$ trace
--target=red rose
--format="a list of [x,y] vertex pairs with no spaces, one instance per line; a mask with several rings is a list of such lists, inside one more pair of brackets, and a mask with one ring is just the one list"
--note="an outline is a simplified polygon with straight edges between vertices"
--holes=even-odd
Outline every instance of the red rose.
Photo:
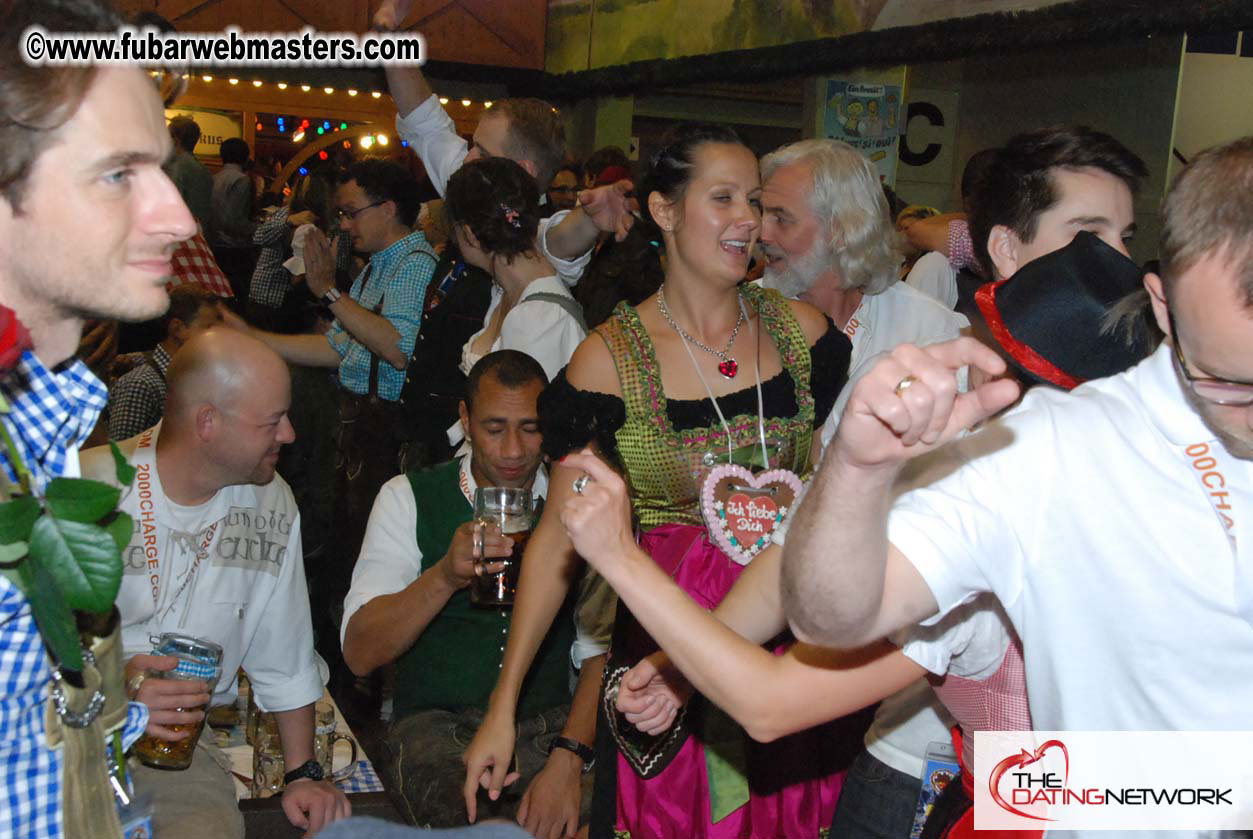
[[15,367],[24,351],[32,347],[31,335],[17,317],[15,312],[7,307],[0,305],[0,372],[6,372]]

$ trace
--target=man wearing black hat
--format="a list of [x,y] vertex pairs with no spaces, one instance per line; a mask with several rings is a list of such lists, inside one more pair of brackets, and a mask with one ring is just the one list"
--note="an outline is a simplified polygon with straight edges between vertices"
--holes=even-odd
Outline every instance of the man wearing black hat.
[[[1142,731],[1251,729],[1253,712],[1245,698],[1253,681],[1253,588],[1249,540],[1235,537],[1253,503],[1253,286],[1250,279],[1249,219],[1253,218],[1253,137],[1202,153],[1175,180],[1165,202],[1160,275],[1145,276],[1155,320],[1168,338],[1152,355],[1128,371],[1078,387],[1071,393],[1035,388],[1015,411],[949,448],[961,465],[942,479],[889,503],[890,489],[906,463],[944,444],[1017,398],[1019,387],[1003,378],[958,396],[954,371],[967,363],[1000,375],[1006,364],[989,349],[967,339],[923,349],[904,346],[883,359],[857,385],[808,497],[796,513],[785,550],[783,592],[791,624],[801,638],[852,647],[951,609],[984,590],[996,595],[1023,641],[1032,719],[1038,730]],[[1127,218],[1079,207],[1075,226],[1112,232]],[[1021,258],[1025,241],[1011,230],[986,240],[990,255]],[[1129,196],[1112,189],[1113,211],[1130,210]],[[1058,229],[1042,217],[1032,240]],[[1098,181],[1102,175],[1083,169],[1066,173]],[[1001,444],[973,457],[992,436]]]
[[1064,247],[1083,229],[1093,233],[1108,246],[1127,256],[1126,242],[1136,233],[1133,200],[1140,180],[1149,174],[1142,160],[1110,135],[1081,126],[1058,126],[1018,135],[1010,140],[987,166],[979,183],[970,220],[971,235],[976,255],[986,277],[999,280],[1013,276],[1021,267],[1039,257]]
[[[1126,358],[1091,357],[1083,341],[1064,342],[1049,338],[1052,331],[1067,330],[1074,335],[1098,335],[1101,324],[1074,320],[1086,316],[1099,321],[1119,297],[1139,286],[1139,269],[1128,256],[1127,244],[1136,230],[1133,201],[1141,179],[1149,174],[1142,160],[1111,136],[1082,126],[1057,126],[1017,135],[994,153],[983,169],[973,200],[970,227],[975,254],[986,276],[994,281],[978,290],[970,314],[974,335],[1001,353],[1026,385],[1046,383],[1069,389],[1087,380],[1127,368],[1150,350],[1142,334],[1129,337]],[[1051,347],[1055,355],[1047,362],[1028,347]],[[1003,282],[1031,263],[1032,273],[1013,283]],[[1047,287],[1052,282],[1067,285],[1069,297]],[[1101,353],[1110,354],[1113,343],[1101,342]]]

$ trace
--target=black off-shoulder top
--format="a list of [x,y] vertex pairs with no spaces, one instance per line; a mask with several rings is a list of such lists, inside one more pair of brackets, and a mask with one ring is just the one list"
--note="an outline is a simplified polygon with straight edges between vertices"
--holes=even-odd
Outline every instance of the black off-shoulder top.
[[[594,441],[601,452],[617,461],[615,435],[625,422],[625,405],[621,397],[577,389],[569,383],[564,368],[541,394],[538,405],[544,453],[555,460]],[[847,379],[851,350],[851,341],[828,320],[828,330],[810,347],[811,387],[814,399],[814,429],[822,427]],[[678,431],[706,427],[719,421],[710,401],[706,399],[666,399],[666,413],[671,425]],[[766,417],[793,417],[797,412],[796,387],[791,375],[785,370],[762,383],[762,399]],[[757,412],[756,386],[750,386],[718,398],[719,407],[727,418]]]

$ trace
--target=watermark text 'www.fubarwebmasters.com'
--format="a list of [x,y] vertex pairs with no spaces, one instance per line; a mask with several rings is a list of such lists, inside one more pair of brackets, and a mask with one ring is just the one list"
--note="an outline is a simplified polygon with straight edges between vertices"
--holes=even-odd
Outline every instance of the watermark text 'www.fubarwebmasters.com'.
[[311,29],[282,33],[244,33],[234,27],[212,33],[163,33],[151,26],[140,29],[125,27],[109,33],[50,33],[38,26],[32,26],[22,35],[22,57],[30,65],[67,65],[153,63],[182,65],[211,64],[218,66],[250,65],[255,66],[370,65],[382,62],[423,64],[426,57],[425,39],[417,33],[320,33]]

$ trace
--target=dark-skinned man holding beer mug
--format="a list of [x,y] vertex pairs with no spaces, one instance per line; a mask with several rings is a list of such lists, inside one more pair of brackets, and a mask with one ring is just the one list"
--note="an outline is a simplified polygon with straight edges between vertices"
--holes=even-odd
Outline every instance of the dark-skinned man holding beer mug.
[[[388,663],[396,662],[391,762],[388,769],[407,806],[407,818],[420,826],[447,827],[465,824],[462,752],[479,726],[498,673],[509,624],[512,586],[516,584],[515,540],[539,515],[547,489],[536,403],[548,381],[540,364],[522,352],[506,350],[488,354],[470,370],[460,414],[470,453],[439,466],[398,476],[385,484],[375,502],[344,610],[342,637],[345,661],[360,676]],[[582,781],[591,764],[594,714],[571,714],[571,665],[579,669],[577,691],[598,691],[612,610],[585,587],[576,587],[542,645],[523,689],[512,789],[494,801],[482,794],[478,816],[514,817],[532,834],[543,838],[573,835],[586,815]]]

